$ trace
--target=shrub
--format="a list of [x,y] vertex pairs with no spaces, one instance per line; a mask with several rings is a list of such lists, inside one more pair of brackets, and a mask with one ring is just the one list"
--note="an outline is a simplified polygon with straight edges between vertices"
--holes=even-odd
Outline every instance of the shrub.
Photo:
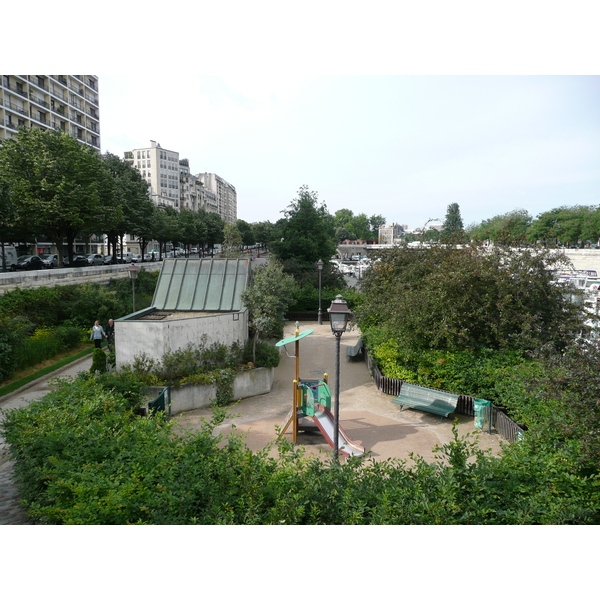
[[90,368],[90,372],[93,373],[99,372],[100,373],[106,373],[106,354],[103,349],[98,348],[94,348],[92,360],[92,364]]
[[[280,360],[279,349],[265,342],[258,342],[256,345],[256,363],[253,365],[258,368],[261,367],[278,367]],[[244,363],[248,363],[253,362],[253,340],[248,340],[245,345],[243,350],[242,359]]]

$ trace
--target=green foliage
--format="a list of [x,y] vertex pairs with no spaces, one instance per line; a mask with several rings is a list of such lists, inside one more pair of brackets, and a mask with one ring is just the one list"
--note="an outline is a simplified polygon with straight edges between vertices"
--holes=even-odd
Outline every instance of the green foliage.
[[599,481],[596,476],[577,474],[566,456],[537,449],[526,440],[512,445],[500,459],[478,450],[471,437],[459,438],[455,427],[453,440],[437,450],[437,460],[431,464],[414,455],[414,466],[394,460],[376,462],[365,458],[338,464],[323,458],[306,459],[301,451],[282,441],[277,458],[269,458],[270,448],[252,454],[237,434],[225,439],[213,432],[227,414],[216,407],[213,418],[196,433],[177,433],[171,424],[158,417],[136,418],[131,401],[108,376],[87,376],[58,382],[54,391],[37,403],[8,411],[1,428],[15,462],[14,473],[31,522],[47,524],[366,524],[598,524]]
[[[52,357],[65,348],[63,339],[61,335],[56,333],[55,328],[39,328],[30,336],[22,340],[14,346],[13,350],[14,354],[15,368],[20,369],[32,366]],[[75,329],[78,334],[74,346],[82,339],[82,331]]]
[[440,238],[443,243],[456,244],[464,243],[466,240],[462,218],[460,212],[460,208],[457,203],[453,203],[448,206],[446,215],[441,232]]
[[318,196],[316,192],[311,192],[307,186],[302,186],[298,192],[298,197],[292,201],[284,213],[285,217],[276,224],[277,236],[270,244],[271,250],[286,268],[286,272],[291,272],[287,269],[303,271],[312,271],[318,260],[328,261],[336,252],[336,245],[332,219],[327,210],[325,204],[318,204]]
[[367,271],[361,287],[363,298],[357,310],[359,324],[363,332],[374,326],[382,328],[386,334],[398,340],[400,346],[413,351],[427,349],[454,351],[492,349],[520,351],[532,350],[548,343],[562,349],[585,328],[581,311],[564,295],[565,289],[556,283],[549,270],[561,260],[561,256],[525,250],[513,251],[497,247],[493,249],[440,247],[398,248],[378,253],[375,266]]
[[103,350],[99,348],[95,348],[93,352],[92,363],[90,370],[91,373],[105,373],[107,369],[106,368],[107,363],[106,354]]
[[269,368],[278,366],[281,358],[278,348],[265,342],[258,342],[255,347],[253,340],[249,339],[246,343],[243,350],[242,359],[244,363],[252,362],[256,368],[264,367]]
[[226,345],[217,343],[207,345],[205,334],[197,344],[188,343],[187,347],[166,352],[160,361],[150,358],[144,353],[135,356],[132,364],[124,367],[124,370],[133,374],[147,385],[179,385],[185,383],[206,383],[213,382],[208,375],[220,370],[235,370],[241,362],[243,349],[239,344]]

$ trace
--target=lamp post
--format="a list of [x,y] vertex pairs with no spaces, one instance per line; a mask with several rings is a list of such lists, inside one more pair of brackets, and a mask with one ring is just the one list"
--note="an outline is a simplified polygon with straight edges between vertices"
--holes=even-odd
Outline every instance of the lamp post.
[[135,293],[135,281],[136,281],[139,269],[135,266],[132,265],[128,270],[128,274],[132,282],[132,308],[133,308],[132,312],[134,313],[136,312]]
[[352,314],[348,308],[346,301],[338,294],[331,304],[328,310],[330,321],[332,331],[336,338],[336,373],[335,396],[334,419],[334,460],[339,462],[339,403],[340,381],[340,344],[342,334],[346,331],[347,323]]
[[322,325],[322,311],[321,304],[322,284],[321,286],[322,278],[321,280],[322,275],[322,271],[324,263],[320,258],[317,264],[319,275],[319,296],[318,319],[318,325]]

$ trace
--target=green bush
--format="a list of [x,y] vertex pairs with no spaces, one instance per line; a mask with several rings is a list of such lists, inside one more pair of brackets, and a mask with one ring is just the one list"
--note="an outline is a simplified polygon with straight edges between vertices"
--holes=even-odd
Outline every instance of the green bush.
[[[265,342],[259,342],[256,345],[256,360],[255,367],[265,367],[269,368],[278,366],[280,361],[280,352],[277,348]],[[242,356],[243,363],[249,363],[253,362],[253,340],[249,339],[244,346],[244,350]]]
[[92,360],[92,364],[90,368],[90,373],[106,373],[106,363],[107,365],[106,353],[100,348],[94,348],[93,353]]

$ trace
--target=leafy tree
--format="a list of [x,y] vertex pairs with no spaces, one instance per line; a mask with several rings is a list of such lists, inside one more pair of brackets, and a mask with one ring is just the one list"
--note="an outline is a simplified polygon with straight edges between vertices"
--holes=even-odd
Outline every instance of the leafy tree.
[[452,203],[447,207],[447,211],[440,236],[443,243],[449,243],[454,244],[463,243],[465,239],[463,222],[460,212],[460,206],[456,203]]
[[242,237],[236,225],[225,223],[224,229],[223,252],[223,256],[234,256],[239,253],[243,244]]
[[292,201],[284,212],[285,218],[277,222],[277,232],[279,239],[271,243],[271,249],[283,264],[286,271],[301,274],[307,271],[313,271],[315,263],[321,258],[326,264],[335,253],[337,248],[334,236],[333,221],[326,208],[325,203],[318,204],[318,194],[309,190],[307,186],[302,186],[298,192],[298,197]]
[[[528,239],[533,242],[541,241],[546,246],[579,246],[584,236],[584,224],[588,221],[592,222],[595,211],[593,207],[582,206],[568,207],[563,206],[538,215],[529,228],[527,234]],[[588,227],[585,231],[586,236],[592,233]]]
[[410,248],[404,246],[377,253],[375,266],[367,272],[362,284],[364,299],[357,311],[363,332],[371,327],[380,328],[389,337],[397,340],[400,347],[415,351],[426,349],[478,351],[482,349],[531,350],[548,343],[562,349],[585,328],[581,311],[565,297],[565,289],[556,283],[548,269],[561,266],[565,258],[548,252],[516,251],[496,247],[490,252],[473,247],[456,249],[452,247]]
[[251,224],[254,236],[255,242],[259,244],[263,247],[267,247],[273,238],[273,231],[274,227],[273,224],[268,221],[256,223]]
[[527,240],[527,231],[532,222],[532,218],[526,210],[515,210],[505,214],[496,216],[486,220],[482,221],[479,225],[469,228],[469,234],[472,239],[483,242],[489,240],[496,244],[509,246],[514,245],[521,245]]
[[215,244],[221,244],[224,240],[224,230],[225,224],[222,218],[218,214],[205,212],[204,219],[207,229],[205,241],[206,245],[213,250]]
[[240,234],[242,238],[242,242],[244,246],[252,246],[256,243],[255,241],[254,232],[250,224],[245,221],[241,219],[237,219],[236,225]]
[[191,245],[197,245],[205,239],[207,234],[207,227],[204,218],[205,214],[190,210],[183,209],[178,213],[179,235],[180,239],[189,252]]
[[80,232],[100,229],[106,219],[109,184],[106,170],[98,154],[92,149],[81,144],[66,133],[55,130],[20,129],[18,135],[4,142],[0,150],[0,179],[6,183],[15,208],[16,224],[34,233],[44,235],[56,245],[61,261],[63,238],[67,241],[68,255],[72,258],[74,240]]
[[378,238],[379,226],[386,224],[386,219],[381,215],[373,215],[369,217],[370,233],[370,238],[368,239],[373,239],[377,240]]
[[287,310],[295,285],[293,277],[284,273],[282,265],[275,260],[270,260],[267,265],[260,266],[253,270],[251,285],[242,293],[242,300],[249,311],[249,319],[250,327],[254,334],[253,343],[253,362],[256,363],[256,346],[260,337],[269,338],[280,337],[283,331],[284,320],[283,315]]
[[[108,235],[109,247],[112,247],[113,262],[117,262],[116,255],[123,252],[122,241],[126,233],[135,235],[141,238],[141,251],[143,256],[145,247],[152,237],[151,233],[153,225],[155,207],[148,195],[148,185],[137,169],[128,162],[110,153],[105,153],[102,158],[112,177],[112,192],[121,209],[117,217],[103,232]],[[117,249],[119,239],[121,248]]]

